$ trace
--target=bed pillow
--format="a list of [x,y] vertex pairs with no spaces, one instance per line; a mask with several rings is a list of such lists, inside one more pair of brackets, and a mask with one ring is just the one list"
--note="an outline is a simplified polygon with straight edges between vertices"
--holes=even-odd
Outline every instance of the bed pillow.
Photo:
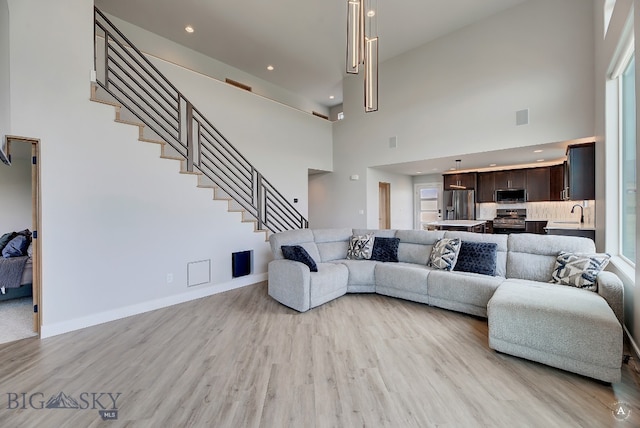
[[374,241],[373,249],[372,251],[371,260],[379,261],[384,262],[398,262],[398,248],[400,240],[399,238],[376,237]]
[[21,235],[17,235],[10,241],[7,244],[2,251],[2,256],[5,258],[17,257],[24,256],[29,245],[29,240],[27,236]]
[[369,259],[371,258],[374,241],[374,234],[367,234],[365,235],[353,235],[350,239],[348,248],[347,253],[347,259],[352,259],[356,260]]
[[16,236],[16,232],[8,232],[10,233],[6,233],[0,237],[0,251]]
[[456,264],[461,245],[461,241],[460,238],[444,238],[437,240],[433,247],[428,261],[427,266],[438,269],[450,271],[453,269]]
[[597,291],[596,276],[608,265],[611,256],[607,253],[597,254],[572,253],[561,251],[557,257],[555,266],[552,274],[552,278],[550,282],[580,288],[591,291]]
[[496,274],[497,258],[497,244],[488,242],[476,242],[462,241],[457,261],[454,267],[455,271],[469,272],[493,276]]
[[292,246],[283,245],[281,248],[284,258],[286,259],[303,263],[308,266],[311,272],[318,272],[317,266],[314,260],[302,246],[296,245]]

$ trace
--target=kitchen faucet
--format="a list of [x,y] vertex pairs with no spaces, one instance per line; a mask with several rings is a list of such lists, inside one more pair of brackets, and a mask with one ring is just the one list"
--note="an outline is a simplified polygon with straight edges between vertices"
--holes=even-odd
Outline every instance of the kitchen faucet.
[[584,223],[584,211],[583,206],[579,204],[575,204],[572,208],[571,211],[572,215],[574,213],[575,207],[579,207],[581,210],[581,212],[580,223]]

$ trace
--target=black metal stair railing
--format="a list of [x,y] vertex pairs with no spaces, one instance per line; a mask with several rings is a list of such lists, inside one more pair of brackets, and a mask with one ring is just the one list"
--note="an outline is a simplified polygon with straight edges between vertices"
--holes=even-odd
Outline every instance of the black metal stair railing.
[[258,221],[257,228],[275,232],[308,227],[308,222],[293,206],[191,103],[105,16],[101,11],[95,8],[94,21],[94,36],[96,83],[135,116],[159,138],[170,146],[177,156],[185,159],[187,171],[201,173]]

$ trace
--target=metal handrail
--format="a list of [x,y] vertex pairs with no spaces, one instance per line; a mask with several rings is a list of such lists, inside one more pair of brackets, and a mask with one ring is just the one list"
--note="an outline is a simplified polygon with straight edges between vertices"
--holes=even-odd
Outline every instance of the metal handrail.
[[[121,31],[114,26],[98,8],[94,8],[94,67],[97,73],[96,83],[142,122],[147,127],[185,159],[187,171],[200,173],[257,220],[258,228],[274,232],[308,227],[308,221],[295,208],[211,123],[149,60]],[[100,48],[104,50],[101,55],[97,55]]]

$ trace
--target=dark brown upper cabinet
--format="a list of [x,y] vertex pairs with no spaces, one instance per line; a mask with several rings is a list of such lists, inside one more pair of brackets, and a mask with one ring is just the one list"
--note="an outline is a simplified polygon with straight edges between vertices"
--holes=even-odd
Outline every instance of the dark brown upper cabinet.
[[558,165],[554,165],[550,167],[550,201],[562,201],[564,193],[564,167],[563,163]]
[[565,174],[565,199],[574,200],[591,200],[595,199],[595,143],[589,143],[585,144],[575,145],[567,147],[567,158]]
[[495,179],[494,172],[480,172],[477,176],[477,189],[476,194],[477,202],[481,203],[486,202],[495,202]]
[[526,189],[527,201],[530,202],[550,201],[550,167],[540,167],[538,168],[534,168],[526,169]]
[[520,169],[514,170],[498,171],[494,171],[495,189],[522,189],[526,188],[526,174],[524,170]]
[[476,189],[476,172],[468,173],[449,174],[443,175],[444,186],[444,190],[452,190],[467,189],[471,190]]

